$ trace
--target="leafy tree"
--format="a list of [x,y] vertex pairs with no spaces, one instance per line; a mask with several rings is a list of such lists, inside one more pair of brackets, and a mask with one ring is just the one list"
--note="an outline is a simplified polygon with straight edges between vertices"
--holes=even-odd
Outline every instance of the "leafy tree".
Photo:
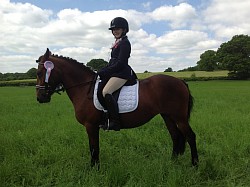
[[35,79],[36,78],[37,70],[36,68],[32,68],[26,72],[27,77],[30,78],[34,78]]
[[12,80],[16,79],[15,78],[13,73],[5,73],[4,76],[3,80],[8,80],[6,81]]
[[86,64],[86,65],[92,68],[92,69],[97,71],[104,67],[108,64],[108,62],[102,59],[93,59]]
[[206,71],[213,71],[217,69],[218,69],[218,62],[216,54],[216,51],[210,50],[205,51],[203,54],[200,55],[200,59],[197,63],[197,67],[199,70]]
[[37,69],[33,68],[31,69],[25,73],[3,73],[5,74],[0,73],[0,80],[2,81],[17,80],[21,80],[33,78],[36,78],[36,70]]
[[163,71],[165,72],[173,72],[173,69],[170,67],[168,67],[168,68]]
[[232,77],[238,79],[245,79],[250,78],[250,37],[247,35],[236,35],[229,41],[225,43],[221,44],[220,48],[217,50],[217,54],[219,61],[220,65],[226,69],[229,70],[229,77]]

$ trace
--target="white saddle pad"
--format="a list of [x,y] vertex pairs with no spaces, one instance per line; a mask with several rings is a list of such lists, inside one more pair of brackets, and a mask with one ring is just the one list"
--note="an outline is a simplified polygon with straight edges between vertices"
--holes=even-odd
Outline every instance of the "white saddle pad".
[[[119,113],[125,113],[134,111],[137,108],[138,104],[138,93],[139,85],[138,80],[137,83],[135,85],[131,86],[123,86],[121,90],[119,95],[118,102]],[[99,110],[101,110],[106,111],[100,103],[97,97],[97,93],[98,85],[101,80],[97,80],[95,84],[94,94],[93,98],[94,106]]]

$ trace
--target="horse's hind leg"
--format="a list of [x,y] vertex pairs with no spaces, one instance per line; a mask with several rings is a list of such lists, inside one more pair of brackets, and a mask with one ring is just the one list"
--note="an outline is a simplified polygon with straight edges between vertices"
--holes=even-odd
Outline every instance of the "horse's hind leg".
[[167,115],[163,114],[161,114],[161,115],[164,120],[168,130],[171,136],[173,142],[173,146],[172,157],[174,158],[180,154],[183,154],[185,150],[185,138],[178,128],[175,122],[168,117]]
[[190,146],[192,159],[192,163],[194,166],[198,164],[198,156],[196,144],[196,136],[189,124],[188,122],[184,123],[183,122],[179,122],[178,125],[178,127],[186,139],[189,145]]

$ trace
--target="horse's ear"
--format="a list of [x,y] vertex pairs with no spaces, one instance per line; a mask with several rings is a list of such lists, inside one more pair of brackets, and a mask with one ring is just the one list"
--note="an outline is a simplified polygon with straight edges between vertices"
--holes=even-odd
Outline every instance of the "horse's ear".
[[51,51],[50,53],[49,48],[47,48],[46,53],[44,55],[45,59],[47,60],[51,54]]

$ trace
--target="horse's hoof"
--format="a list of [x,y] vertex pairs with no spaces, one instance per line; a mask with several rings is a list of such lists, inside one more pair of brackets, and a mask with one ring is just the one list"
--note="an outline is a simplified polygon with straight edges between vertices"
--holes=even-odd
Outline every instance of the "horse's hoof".
[[97,168],[98,171],[100,168],[100,162],[98,161],[91,161],[91,167],[93,168]]
[[198,167],[199,160],[198,159],[198,158],[192,160],[192,165],[196,167]]

